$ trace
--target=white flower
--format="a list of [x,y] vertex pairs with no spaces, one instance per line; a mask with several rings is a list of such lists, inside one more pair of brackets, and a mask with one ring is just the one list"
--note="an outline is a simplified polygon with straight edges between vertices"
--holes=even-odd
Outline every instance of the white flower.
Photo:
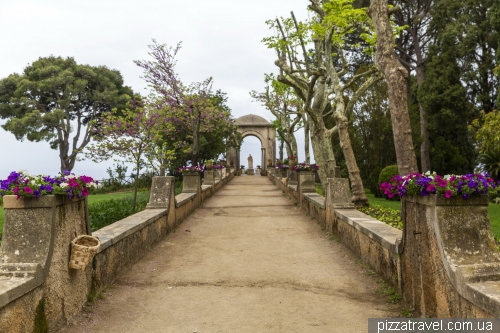
[[444,177],[444,179],[449,180],[451,177],[451,175],[447,174],[449,175],[444,175],[443,179]]
[[64,183],[64,182],[59,185],[61,188],[64,188],[68,186],[68,183]]
[[423,174],[426,176],[427,176],[431,175],[431,171],[428,171]]
[[66,178],[71,179],[72,178],[76,178],[76,176],[71,174],[67,176],[66,177]]
[[35,186],[36,182],[35,180],[31,180],[30,182],[33,186],[34,184]]

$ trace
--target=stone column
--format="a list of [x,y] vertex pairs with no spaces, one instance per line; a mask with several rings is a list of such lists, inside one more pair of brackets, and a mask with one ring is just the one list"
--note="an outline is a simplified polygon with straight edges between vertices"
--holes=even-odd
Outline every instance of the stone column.
[[261,174],[263,176],[265,176],[267,172],[267,167],[266,152],[265,148],[261,148],[261,165],[262,169]]
[[301,171],[297,173],[298,175],[298,186],[297,188],[299,196],[299,203],[301,206],[304,199],[303,198],[303,194],[306,193],[316,193],[315,184],[315,173],[311,171]]
[[205,170],[204,173],[204,180],[205,180],[204,184],[207,185],[215,186],[215,181],[214,170]]
[[327,207],[334,209],[339,209],[354,208],[354,204],[352,203],[350,189],[349,184],[349,180],[345,178],[328,178],[327,199]]
[[288,169],[287,174],[287,179],[288,185],[298,185],[298,173],[295,171],[290,170],[292,169]]
[[186,172],[188,173],[183,173],[183,193],[201,193],[201,184],[200,173],[198,172]]
[[151,187],[150,198],[149,202],[146,207],[148,209],[154,209],[169,208],[170,198],[170,193],[171,187],[175,187],[175,177],[169,176],[162,176],[158,177],[153,177],[152,183]]

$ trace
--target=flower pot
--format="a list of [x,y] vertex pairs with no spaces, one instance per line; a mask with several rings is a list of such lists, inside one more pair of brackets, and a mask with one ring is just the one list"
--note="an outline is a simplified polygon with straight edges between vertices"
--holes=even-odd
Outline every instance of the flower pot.
[[212,163],[208,163],[205,165],[205,169],[210,171],[211,170],[213,169],[213,165]]
[[298,164],[296,159],[292,159],[290,160],[289,161],[289,165],[290,169],[296,166],[298,165],[296,164]]

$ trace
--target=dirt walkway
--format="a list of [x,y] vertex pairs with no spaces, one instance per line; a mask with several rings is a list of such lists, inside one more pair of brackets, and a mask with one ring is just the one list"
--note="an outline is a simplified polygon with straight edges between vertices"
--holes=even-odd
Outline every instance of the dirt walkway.
[[253,176],[236,177],[222,190],[182,223],[178,230],[169,236],[105,292],[89,312],[85,312],[61,332],[238,332],[367,332],[367,318],[399,316],[400,306],[389,304],[387,297],[376,293],[377,285],[374,277],[366,275],[366,269],[348,249],[328,237],[315,222],[298,208],[273,185],[267,177]]

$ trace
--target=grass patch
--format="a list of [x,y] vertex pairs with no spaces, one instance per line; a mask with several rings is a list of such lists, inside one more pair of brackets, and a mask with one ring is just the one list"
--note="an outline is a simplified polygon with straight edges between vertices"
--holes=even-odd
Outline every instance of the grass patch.
[[371,192],[367,191],[366,195],[370,203],[371,204],[378,205],[384,207],[389,208],[400,211],[401,206],[401,202],[400,201],[392,200],[388,200],[384,198],[376,198]]
[[[88,205],[91,229],[95,231],[124,218],[132,215],[133,193],[128,193],[128,195],[117,197],[112,195],[110,199],[104,198],[99,198],[93,199],[93,202]],[[149,192],[140,192],[137,194],[136,213],[144,210],[149,200]]]

